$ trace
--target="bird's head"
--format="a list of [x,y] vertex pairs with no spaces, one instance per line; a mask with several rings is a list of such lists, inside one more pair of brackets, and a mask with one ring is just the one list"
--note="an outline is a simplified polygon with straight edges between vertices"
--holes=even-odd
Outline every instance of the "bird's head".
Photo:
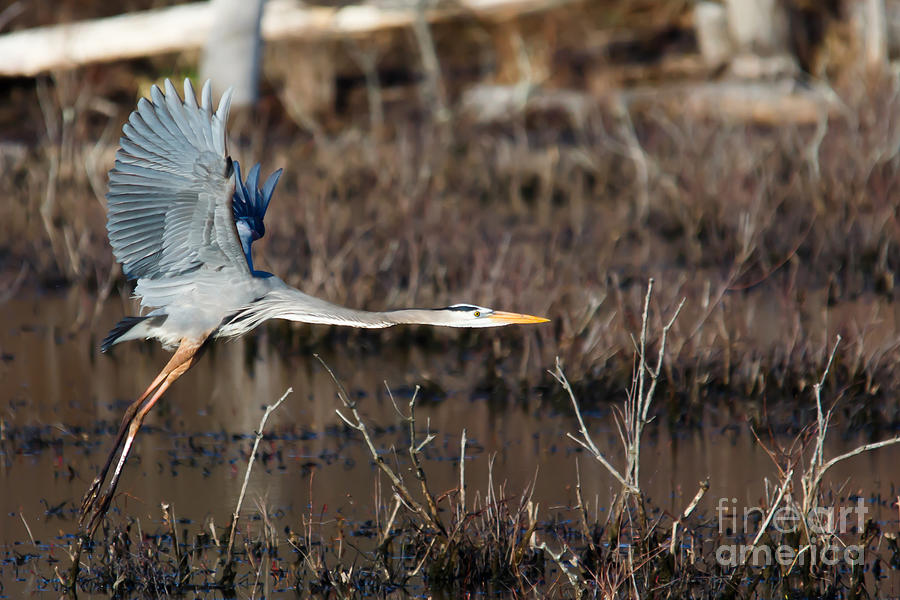
[[534,324],[548,322],[550,319],[523,314],[494,310],[490,308],[467,304],[455,304],[444,308],[434,309],[435,313],[440,313],[440,318],[445,326],[470,328],[495,327],[516,324]]

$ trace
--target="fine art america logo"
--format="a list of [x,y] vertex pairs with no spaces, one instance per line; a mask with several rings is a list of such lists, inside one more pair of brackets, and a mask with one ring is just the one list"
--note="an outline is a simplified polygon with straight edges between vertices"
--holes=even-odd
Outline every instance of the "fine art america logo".
[[807,512],[804,526],[803,511],[789,503],[775,510],[766,528],[768,532],[786,534],[803,533],[808,527],[810,537],[822,539],[824,543],[803,546],[800,550],[786,544],[774,545],[761,543],[754,547],[752,540],[757,537],[768,516],[768,511],[760,507],[738,507],[736,498],[720,498],[716,507],[719,537],[745,535],[750,538],[744,543],[722,544],[716,548],[716,561],[723,566],[737,566],[744,564],[756,567],[765,567],[777,564],[782,566],[823,564],[830,566],[841,563],[851,566],[864,564],[863,545],[847,545],[841,542],[840,535],[849,533],[863,531],[868,510],[862,498],[857,497],[855,505],[823,507],[813,507]]

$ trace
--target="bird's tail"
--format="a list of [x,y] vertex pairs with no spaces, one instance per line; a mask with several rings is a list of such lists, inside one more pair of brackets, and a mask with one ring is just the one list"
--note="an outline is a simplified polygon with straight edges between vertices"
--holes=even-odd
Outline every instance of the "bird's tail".
[[165,319],[166,315],[150,315],[146,316],[126,316],[113,327],[101,343],[101,352],[107,352],[111,346],[117,343],[134,339],[142,339],[147,337],[150,332],[151,328],[160,325]]

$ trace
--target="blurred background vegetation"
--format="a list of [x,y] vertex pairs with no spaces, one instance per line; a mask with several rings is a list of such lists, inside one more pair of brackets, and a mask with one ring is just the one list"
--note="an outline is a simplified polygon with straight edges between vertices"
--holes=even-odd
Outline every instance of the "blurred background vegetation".
[[[710,398],[792,397],[814,382],[836,332],[846,339],[834,367],[836,389],[867,398],[887,398],[900,388],[894,365],[900,356],[894,274],[900,261],[897,209],[900,136],[895,58],[900,48],[900,1],[796,0],[701,2],[682,0],[537,1],[475,2],[371,2],[360,7],[272,0],[264,7],[258,100],[232,116],[231,153],[242,162],[262,161],[264,171],[286,168],[269,213],[259,263],[306,292],[360,308],[449,304],[459,299],[551,317],[552,326],[485,339],[461,333],[460,344],[488,344],[486,367],[501,380],[548,384],[544,371],[558,354],[584,400],[628,387],[641,300],[649,276],[657,280],[653,311],[659,321],[684,297],[688,300],[671,336],[666,392],[689,406]],[[204,38],[184,31],[184,48],[122,59],[115,53],[83,63],[77,50],[39,35],[125,13],[162,15],[180,3],[153,0],[121,2],[19,0],[0,10],[0,152],[0,287],[7,297],[73,287],[95,302],[130,292],[105,238],[105,187],[122,123],[149,86],[165,78],[202,77]],[[897,423],[898,403],[886,400],[867,408],[862,421]],[[298,38],[289,32],[287,16],[322,9]],[[408,344],[408,331],[353,334]],[[31,73],[20,64],[46,53],[48,68]],[[304,344],[328,338],[329,330],[306,327]],[[216,5],[203,6],[198,23],[212,24]],[[102,327],[88,313],[74,327]],[[285,324],[288,348],[302,344]],[[418,333],[423,344],[442,334]],[[351,13],[360,30],[345,30]]]

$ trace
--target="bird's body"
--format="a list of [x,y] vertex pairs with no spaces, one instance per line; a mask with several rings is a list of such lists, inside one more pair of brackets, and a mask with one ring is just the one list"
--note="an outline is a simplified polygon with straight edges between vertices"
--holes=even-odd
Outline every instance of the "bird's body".
[[227,338],[243,335],[265,321],[276,318],[314,324],[342,325],[360,328],[385,328],[404,323],[456,327],[488,327],[498,325],[490,321],[473,326],[460,319],[459,325],[437,318],[436,311],[451,311],[463,307],[482,310],[490,318],[489,309],[467,305],[457,305],[440,309],[401,309],[389,311],[357,311],[306,294],[290,286],[270,273],[255,271],[251,276],[196,273],[186,277],[139,281],[135,291],[142,299],[142,306],[150,309],[147,315],[123,333],[116,335],[116,329],[104,340],[103,347],[107,349],[116,343],[137,339],[157,339],[167,349],[175,349],[183,339]]
[[[217,110],[213,111],[209,81],[204,85],[199,103],[190,84],[186,79],[184,101],[167,79],[165,94],[155,85],[151,91],[152,102],[142,98],[124,126],[107,194],[108,230],[111,246],[127,277],[137,280],[135,295],[141,299],[142,316],[127,317],[114,327],[100,347],[105,351],[117,343],[137,339],[156,339],[176,353],[144,393],[127,409],[115,443],[105,465],[87,493],[82,506],[81,525],[90,513],[87,532],[91,536],[109,505],[130,448],[143,419],[169,386],[198,360],[207,343],[216,338],[240,336],[270,319],[370,328],[382,328],[404,323],[457,327],[493,327],[516,323],[540,323],[546,319],[464,304],[434,309],[417,308],[370,312],[345,307],[302,293],[272,274],[254,269],[251,244],[265,234],[263,219],[281,171],[274,172],[259,189],[259,164],[242,180],[240,165],[227,154],[225,129],[231,93],[226,91]],[[118,460],[105,495],[99,493],[117,454]]]

